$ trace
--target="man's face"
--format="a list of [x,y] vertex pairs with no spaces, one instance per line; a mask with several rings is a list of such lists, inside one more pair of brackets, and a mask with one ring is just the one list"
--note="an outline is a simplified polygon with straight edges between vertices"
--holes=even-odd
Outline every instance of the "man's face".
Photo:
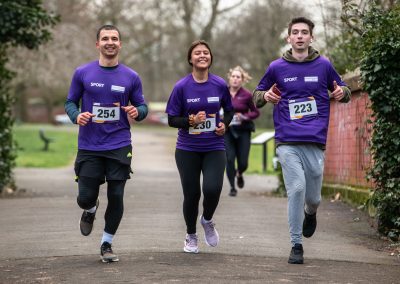
[[313,37],[310,32],[309,26],[305,23],[297,23],[292,26],[291,32],[287,39],[288,43],[291,44],[293,50],[300,51],[302,51],[307,50],[311,42]]
[[119,38],[119,34],[118,31],[114,30],[101,30],[100,33],[98,41],[96,42],[96,46],[99,51],[100,51],[101,55],[109,59],[115,58],[118,54],[120,49],[121,49],[121,42]]

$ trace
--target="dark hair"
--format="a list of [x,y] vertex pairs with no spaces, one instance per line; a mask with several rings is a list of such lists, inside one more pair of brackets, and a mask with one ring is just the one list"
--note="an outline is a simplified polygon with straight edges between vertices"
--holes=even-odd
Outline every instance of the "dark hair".
[[300,23],[304,23],[308,25],[310,32],[311,35],[313,35],[313,29],[315,25],[314,24],[311,20],[305,17],[296,17],[291,20],[288,27],[288,35],[292,34],[291,33],[292,27],[294,24]]
[[99,40],[100,34],[102,30],[114,30],[118,32],[119,38],[121,41],[121,34],[119,30],[116,26],[108,24],[101,26],[98,30],[96,36],[97,41]]
[[210,52],[211,60],[209,67],[212,65],[213,57],[212,52],[208,43],[204,40],[197,40],[193,42],[192,43],[189,49],[187,54],[187,58],[189,65],[193,66],[192,62],[191,61],[191,54],[194,48],[199,45],[205,45],[209,51]]

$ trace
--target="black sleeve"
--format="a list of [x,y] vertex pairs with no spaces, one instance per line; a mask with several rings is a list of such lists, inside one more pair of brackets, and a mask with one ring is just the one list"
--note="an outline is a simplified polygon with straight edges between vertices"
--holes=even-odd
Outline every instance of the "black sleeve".
[[136,121],[140,121],[144,119],[144,117],[145,119],[148,113],[148,106],[145,104],[140,104],[142,105],[135,106],[138,112],[138,117],[135,118]]
[[222,122],[226,125],[224,126],[228,127],[233,118],[233,117],[235,113],[233,109],[232,111],[226,112],[224,112],[224,119],[223,117]]
[[66,112],[72,122],[72,123],[77,124],[77,118],[80,113],[78,104],[71,100],[67,99],[64,105],[65,112]]
[[188,117],[184,117],[174,116],[168,115],[168,124],[170,127],[188,129],[189,127],[189,119]]

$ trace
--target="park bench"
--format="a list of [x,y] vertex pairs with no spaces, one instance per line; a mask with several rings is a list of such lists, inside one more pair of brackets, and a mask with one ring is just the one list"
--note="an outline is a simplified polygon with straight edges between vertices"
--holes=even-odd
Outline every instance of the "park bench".
[[251,144],[258,145],[262,145],[262,153],[263,157],[262,162],[262,167],[264,174],[267,170],[268,150],[267,144],[268,142],[269,141],[274,138],[275,132],[273,131],[268,131],[260,134],[251,140]]
[[52,141],[53,143],[53,139],[46,136],[44,130],[42,129],[39,130],[39,135],[40,139],[44,142],[44,146],[42,150],[44,151],[48,151],[49,147],[49,145]]

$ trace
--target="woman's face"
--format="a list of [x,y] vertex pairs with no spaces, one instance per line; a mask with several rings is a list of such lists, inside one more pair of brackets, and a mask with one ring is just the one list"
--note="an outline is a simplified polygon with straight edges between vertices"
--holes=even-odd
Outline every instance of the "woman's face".
[[205,45],[199,44],[192,50],[191,57],[191,62],[194,68],[197,69],[208,69],[211,63],[211,55],[209,50]]
[[240,88],[242,86],[243,80],[241,72],[237,70],[236,70],[232,72],[229,78],[229,86],[235,88]]

